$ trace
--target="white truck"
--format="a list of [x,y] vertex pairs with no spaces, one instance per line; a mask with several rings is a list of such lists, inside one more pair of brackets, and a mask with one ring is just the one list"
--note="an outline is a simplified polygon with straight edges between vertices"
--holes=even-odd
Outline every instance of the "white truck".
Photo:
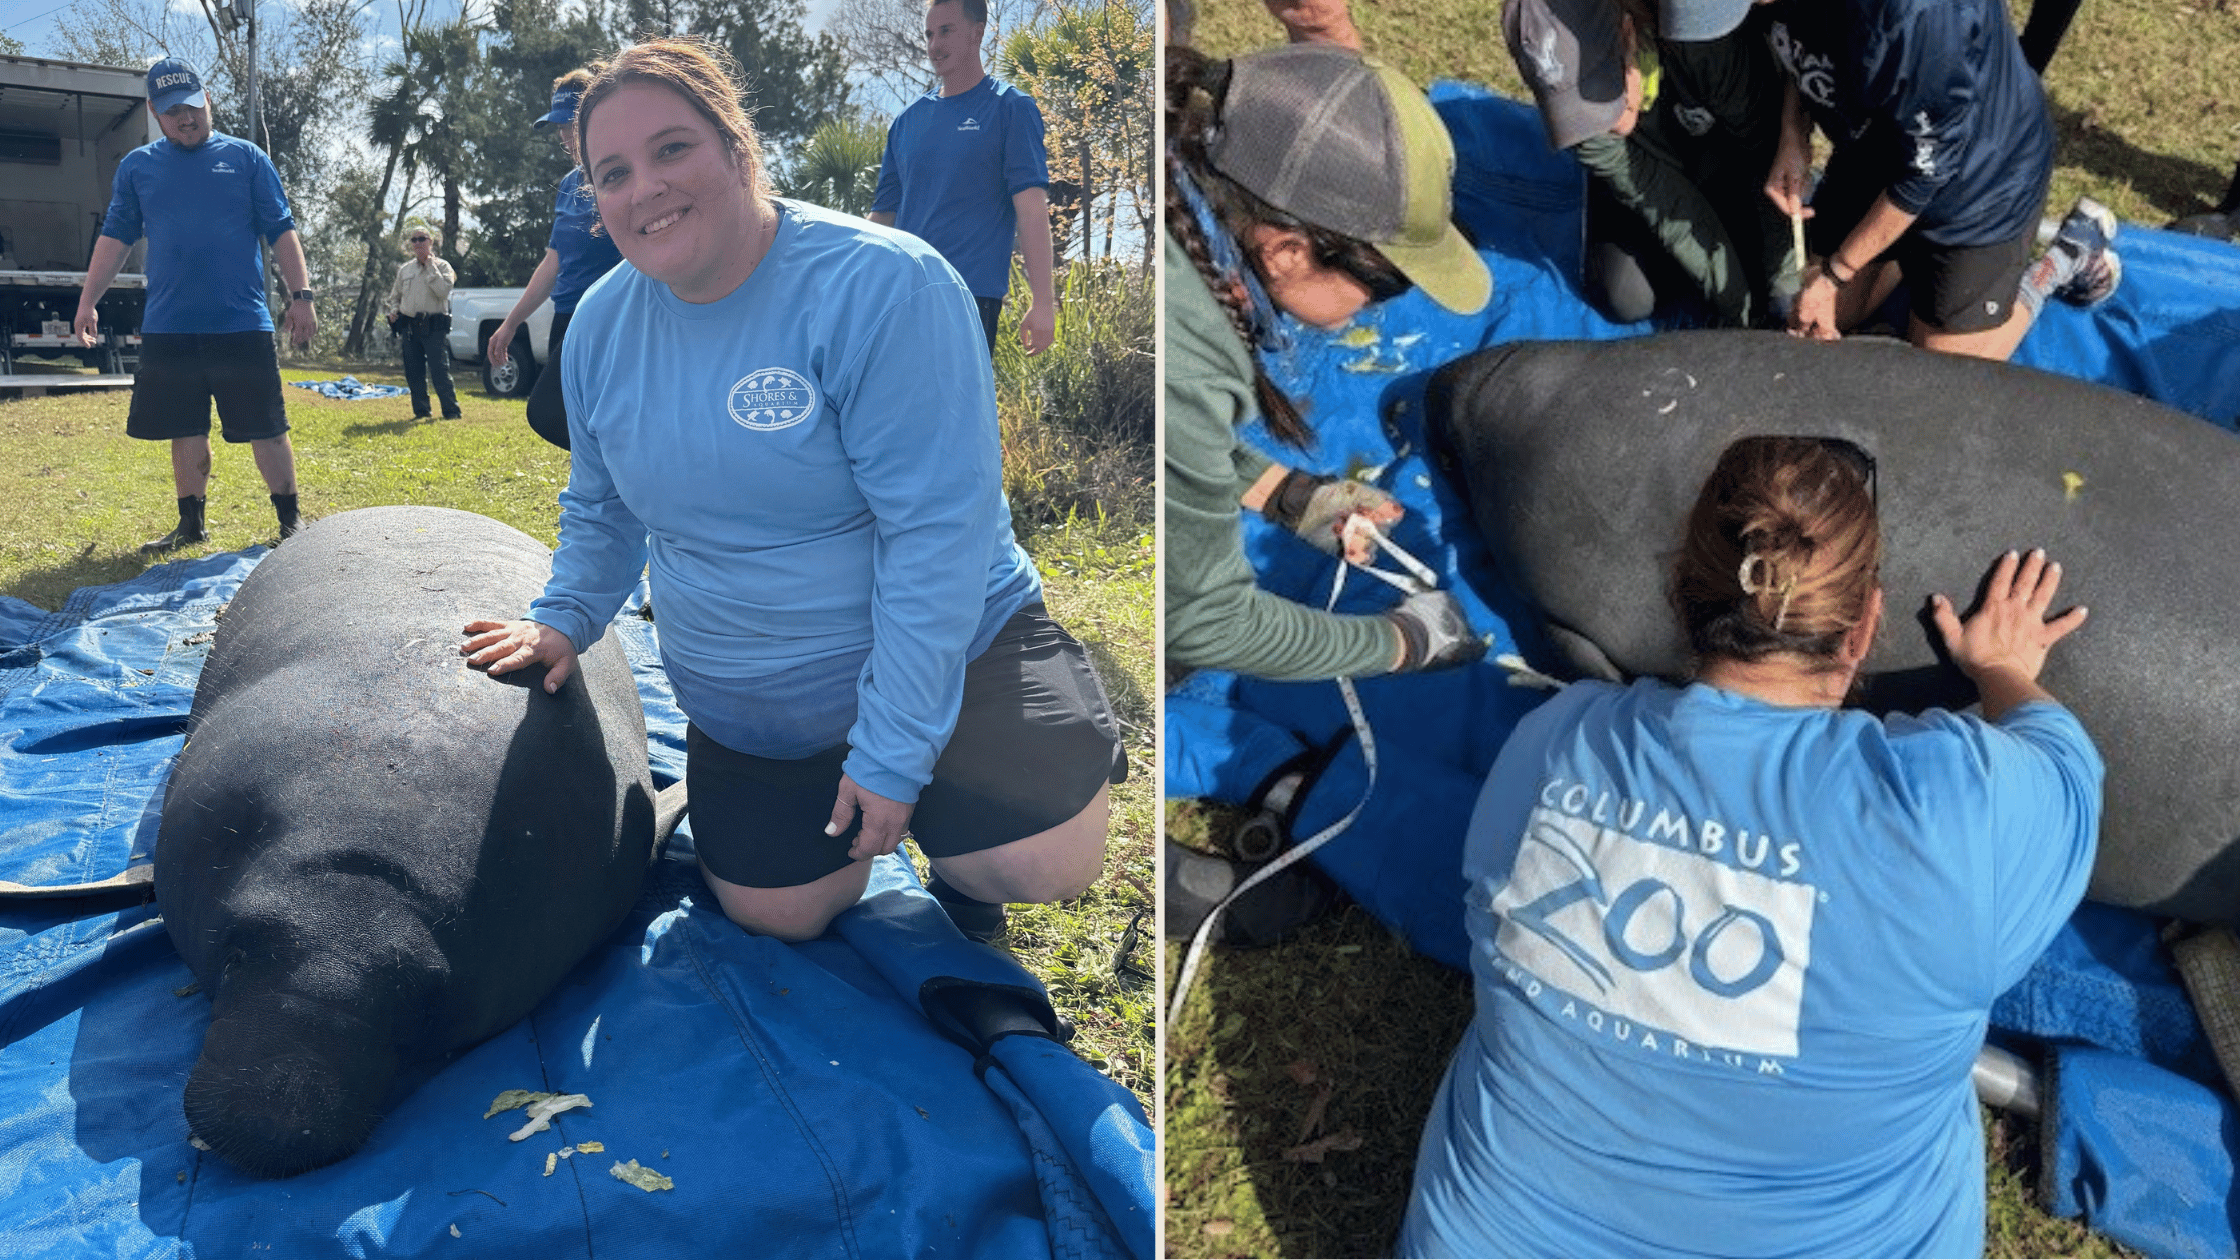
[[[99,307],[101,335],[91,349],[81,347],[70,333],[91,252],[108,206],[117,165],[128,152],[161,136],[160,128],[145,108],[145,74],[139,70],[18,56],[0,56],[0,384],[52,385],[57,376],[17,377],[16,365],[24,356],[72,357],[112,377],[123,377],[137,366],[140,324],[146,296],[145,241],[135,244]],[[98,378],[66,377],[73,384],[111,383]]]
[[487,356],[487,342],[525,291],[520,288],[453,288],[449,301],[451,324],[447,339],[450,356],[457,362],[479,365],[485,392],[498,397],[526,397],[549,358],[549,335],[554,309],[549,297],[514,335],[504,367],[492,367]]

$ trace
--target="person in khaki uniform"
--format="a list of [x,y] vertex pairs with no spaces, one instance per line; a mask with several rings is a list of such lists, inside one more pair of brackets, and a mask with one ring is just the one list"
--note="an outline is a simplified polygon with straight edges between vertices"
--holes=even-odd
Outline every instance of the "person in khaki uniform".
[[447,302],[456,278],[451,264],[435,255],[436,240],[431,229],[415,227],[407,237],[412,256],[401,264],[387,301],[386,320],[401,341],[404,367],[415,419],[430,418],[428,391],[430,375],[445,419],[459,419],[461,415],[450,374],[446,338],[450,325]]

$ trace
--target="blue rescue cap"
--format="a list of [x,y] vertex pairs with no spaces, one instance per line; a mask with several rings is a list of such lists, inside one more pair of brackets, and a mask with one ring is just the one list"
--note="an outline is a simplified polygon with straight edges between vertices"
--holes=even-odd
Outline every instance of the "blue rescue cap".
[[149,100],[154,111],[160,114],[182,104],[207,108],[207,95],[195,69],[182,58],[166,58],[155,63],[147,70],[146,83]]
[[582,93],[579,89],[571,87],[556,91],[551,100],[550,111],[534,123],[534,131],[543,132],[555,126],[568,124],[574,121]]

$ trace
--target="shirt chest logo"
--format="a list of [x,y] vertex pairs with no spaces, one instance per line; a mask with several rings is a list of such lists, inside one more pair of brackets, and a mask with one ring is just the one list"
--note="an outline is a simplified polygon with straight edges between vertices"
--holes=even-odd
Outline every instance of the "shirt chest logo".
[[975,117],[968,117],[956,128],[960,132],[978,132],[982,130],[981,124]]
[[213,173],[224,174],[230,174],[237,173],[237,169],[221,158],[210,168]]
[[802,375],[785,368],[770,367],[750,372],[731,387],[727,399],[728,414],[740,425],[751,430],[772,431],[788,428],[807,420],[817,409],[818,396],[814,386]]

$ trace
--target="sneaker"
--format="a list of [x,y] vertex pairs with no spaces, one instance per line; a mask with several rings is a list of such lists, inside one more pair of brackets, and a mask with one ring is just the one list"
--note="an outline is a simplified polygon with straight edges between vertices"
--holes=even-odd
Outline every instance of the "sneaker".
[[154,555],[162,554],[185,547],[201,543],[207,540],[207,533],[205,529],[193,528],[183,521],[171,531],[162,537],[143,543],[139,549],[142,554]]
[[2115,259],[2111,248],[2119,226],[2111,210],[2091,198],[2080,197],[2058,228],[2048,251],[2061,250],[2078,260],[2071,278],[2052,292],[2055,297],[2075,305],[2090,307],[2112,294],[2120,278],[2120,262]]
[[926,890],[932,894],[961,933],[972,940],[991,944],[1005,936],[1008,930],[1007,912],[1004,905],[971,899],[941,879],[938,873],[933,873],[925,883]]
[[450,411],[442,414],[442,419],[447,420],[459,420],[463,418],[462,413],[457,411]]
[[2098,305],[2112,295],[2120,285],[2122,270],[2121,257],[2114,248],[2108,247],[2086,258],[2070,281],[2055,292],[2055,296],[2068,303],[2087,308]]

